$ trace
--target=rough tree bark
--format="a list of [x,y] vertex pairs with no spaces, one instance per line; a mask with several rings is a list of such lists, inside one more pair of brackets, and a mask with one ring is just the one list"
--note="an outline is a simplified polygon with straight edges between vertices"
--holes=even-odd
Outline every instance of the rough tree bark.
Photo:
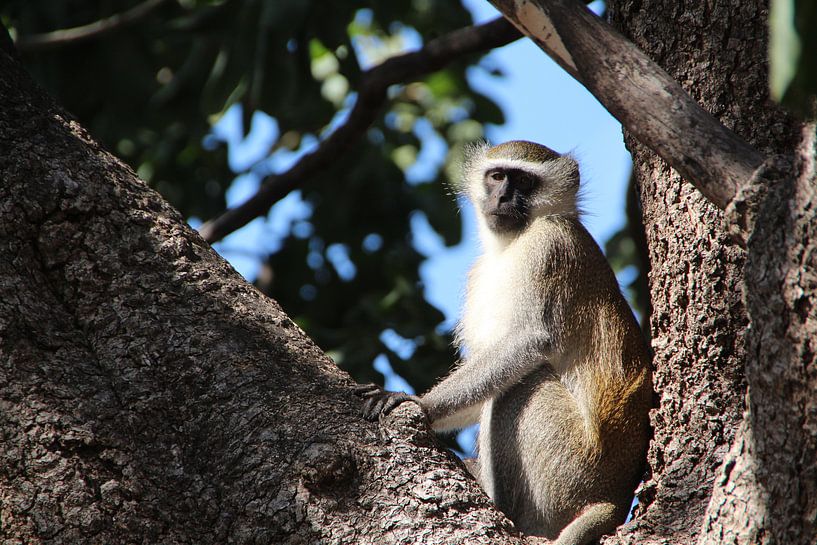
[[32,543],[378,543],[421,541],[428,543],[519,543],[508,520],[498,513],[455,458],[439,447],[415,407],[400,409],[384,427],[362,421],[359,401],[350,394],[351,381],[269,300],[241,278],[168,205],[46,97],[6,52],[0,50],[0,291],[0,543]]
[[[644,486],[642,514],[611,543],[814,543],[817,511],[815,429],[817,383],[815,294],[817,290],[817,260],[814,125],[800,126],[769,101],[767,93],[767,3],[739,1],[682,3],[666,0],[614,0],[609,3],[613,23],[684,86],[701,105],[762,152],[775,157],[768,176],[753,182],[763,195],[747,252],[739,248],[727,236],[729,219],[625,130],[640,190],[651,263],[652,332],[655,355],[655,385],[661,402],[654,415],[655,435],[649,457],[653,478]],[[769,188],[770,181],[783,180]]]

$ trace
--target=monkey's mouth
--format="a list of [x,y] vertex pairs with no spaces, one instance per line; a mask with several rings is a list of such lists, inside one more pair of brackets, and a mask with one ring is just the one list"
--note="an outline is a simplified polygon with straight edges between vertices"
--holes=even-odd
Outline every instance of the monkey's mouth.
[[525,210],[519,208],[521,207],[512,203],[503,203],[495,206],[487,211],[489,215],[507,217],[518,218],[520,219],[525,217]]
[[500,232],[506,232],[512,230],[517,230],[523,227],[525,223],[525,215],[516,208],[510,206],[506,207],[498,207],[488,212],[487,217],[489,227],[495,231]]
[[492,216],[503,217],[513,217],[520,218],[524,216],[514,208],[509,208],[507,209],[495,209],[488,214]]

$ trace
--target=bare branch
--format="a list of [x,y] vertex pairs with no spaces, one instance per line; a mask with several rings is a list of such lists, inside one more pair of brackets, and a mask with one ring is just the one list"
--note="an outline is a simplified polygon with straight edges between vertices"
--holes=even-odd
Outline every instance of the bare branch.
[[272,205],[298,186],[302,181],[320,170],[353,145],[373,122],[386,98],[386,92],[389,86],[438,70],[450,61],[467,54],[486,50],[504,45],[521,37],[520,33],[502,17],[484,24],[460,29],[430,41],[420,50],[393,57],[364,73],[356,102],[345,122],[339,126],[312,152],[303,156],[294,166],[284,173],[268,177],[254,196],[244,203],[202,226],[199,233],[209,242],[215,242],[243,226],[253,219],[266,213]]
[[674,79],[629,41],[575,0],[489,0],[515,25],[592,93],[631,133],[665,160],[705,195],[714,204],[723,210],[732,201],[741,186],[749,180],[766,158],[737,135],[725,127],[693,100]]
[[124,12],[94,22],[86,25],[39,34],[19,37],[16,42],[17,49],[21,52],[29,52],[40,51],[79,42],[98,37],[138,21],[169,0],[148,0]]

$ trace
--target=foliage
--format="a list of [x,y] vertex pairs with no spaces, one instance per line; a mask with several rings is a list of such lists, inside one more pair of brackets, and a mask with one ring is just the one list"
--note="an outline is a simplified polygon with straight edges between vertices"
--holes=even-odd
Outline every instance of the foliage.
[[[254,112],[263,112],[275,120],[277,130],[264,159],[238,169],[259,177],[284,163],[280,159],[305,150],[342,117],[361,82],[362,69],[421,41],[472,23],[469,14],[460,4],[438,0],[379,2],[280,0],[167,0],[137,22],[87,40],[38,51],[21,50],[22,59],[34,76],[100,140],[189,217],[212,218],[225,209],[225,194],[233,179],[224,142],[207,134],[230,107],[240,107],[247,131]],[[302,181],[302,195],[307,211],[263,259],[267,268],[257,281],[312,337],[360,380],[377,380],[370,362],[384,352],[396,370],[420,391],[451,364],[454,356],[449,335],[435,331],[444,316],[425,300],[417,269],[423,258],[411,243],[411,216],[421,211],[448,245],[459,241],[460,220],[441,173],[465,142],[482,136],[482,123],[502,123],[502,114],[495,104],[471,89],[465,72],[477,59],[466,59],[423,79],[392,89],[384,112],[349,154],[313,179]],[[122,0],[8,0],[0,9],[3,23],[15,38],[88,24],[136,6],[139,2]],[[380,339],[385,328],[417,343],[409,364]],[[414,159],[436,146],[440,159],[431,172],[414,173]]]
[[650,265],[647,253],[647,242],[643,224],[641,207],[637,192],[635,176],[632,172],[628,184],[626,203],[627,222],[621,229],[612,235],[605,245],[605,253],[612,267],[619,275],[626,271],[631,273],[631,279],[625,284],[625,295],[629,303],[638,316],[645,337],[649,339],[651,334],[649,321],[651,313],[651,307],[648,280]]
[[817,4],[812,0],[772,0],[770,16],[770,85],[773,98],[801,115],[813,117],[817,116],[817,64],[814,59],[817,51]]

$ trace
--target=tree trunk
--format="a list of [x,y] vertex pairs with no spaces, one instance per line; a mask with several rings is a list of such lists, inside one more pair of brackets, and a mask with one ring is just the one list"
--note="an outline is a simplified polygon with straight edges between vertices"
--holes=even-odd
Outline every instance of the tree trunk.
[[688,92],[723,123],[768,155],[780,154],[789,178],[772,187],[758,211],[755,230],[745,252],[727,237],[729,219],[644,146],[625,133],[640,191],[651,264],[652,330],[658,407],[654,412],[655,437],[648,455],[653,477],[642,487],[640,515],[610,543],[815,543],[816,486],[817,392],[815,295],[817,279],[814,125],[799,126],[767,99],[767,3],[756,1],[682,3],[666,0],[619,0],[609,2],[613,23],[683,85]]
[[425,543],[518,543],[509,522],[497,512],[455,458],[439,447],[415,407],[398,410],[384,427],[362,421],[360,402],[350,394],[351,381],[268,299],[241,278],[168,205],[46,97],[6,52],[0,50],[0,299],[0,541],[4,543],[388,543],[425,539]]

